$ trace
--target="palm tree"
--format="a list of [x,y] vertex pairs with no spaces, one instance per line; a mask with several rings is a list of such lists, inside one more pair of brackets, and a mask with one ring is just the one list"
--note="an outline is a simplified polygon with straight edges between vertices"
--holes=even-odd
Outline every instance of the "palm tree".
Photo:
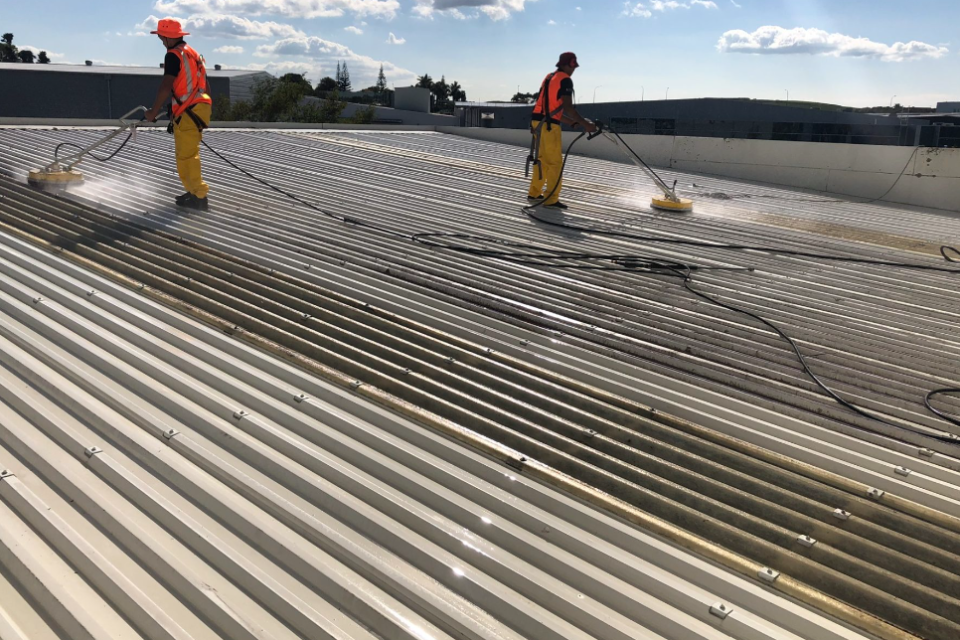
[[451,98],[454,102],[462,102],[466,101],[466,94],[463,90],[459,82],[454,81],[449,86]]

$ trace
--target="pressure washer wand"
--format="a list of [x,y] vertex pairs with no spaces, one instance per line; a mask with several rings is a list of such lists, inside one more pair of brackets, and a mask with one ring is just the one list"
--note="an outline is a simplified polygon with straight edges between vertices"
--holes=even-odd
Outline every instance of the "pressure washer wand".
[[676,191],[676,180],[673,186],[668,186],[662,178],[635,152],[626,143],[615,131],[605,130],[602,122],[598,121],[594,123],[597,127],[597,131],[588,136],[588,141],[601,135],[610,141],[628,158],[650,178],[664,194],[664,199],[654,198],[651,204],[654,208],[673,211],[692,211],[693,204],[691,200],[677,196]]
[[144,106],[138,106],[120,118],[119,121],[121,126],[111,133],[85,148],[64,159],[55,158],[54,162],[49,167],[56,165],[60,165],[66,170],[70,170],[76,165],[80,163],[84,156],[95,150],[129,129],[135,131],[136,127],[145,122],[142,117],[138,120],[131,120],[130,117],[139,112],[145,113],[148,109]]
[[[39,188],[48,187],[56,189],[66,188],[83,182],[83,174],[75,168],[84,158],[95,150],[118,136],[125,131],[130,130],[130,137],[134,135],[138,126],[144,121],[142,116],[138,121],[130,118],[139,112],[146,112],[147,108],[143,106],[138,106],[119,119],[120,125],[117,129],[90,145],[82,148],[72,143],[60,143],[55,149],[53,162],[39,169],[30,170],[28,174],[28,184]],[[64,158],[59,158],[59,149],[64,146],[72,146],[80,149],[76,152]],[[125,145],[126,141],[109,157],[112,158]]]

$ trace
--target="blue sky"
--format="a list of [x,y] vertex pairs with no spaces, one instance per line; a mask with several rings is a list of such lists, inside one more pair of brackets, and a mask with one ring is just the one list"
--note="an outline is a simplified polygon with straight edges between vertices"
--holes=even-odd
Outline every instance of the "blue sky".
[[863,106],[886,105],[889,101],[928,106],[939,100],[960,100],[960,2],[941,0],[673,0],[267,0],[47,0],[37,2],[6,0],[0,14],[0,31],[15,33],[15,44],[49,51],[54,61],[157,65],[164,53],[155,36],[143,36],[160,16],[184,18],[192,35],[188,40],[212,64],[306,73],[313,82],[334,72],[337,60],[347,60],[355,89],[371,85],[382,62],[390,84],[404,86],[423,73],[460,82],[471,100],[507,99],[518,90],[534,91],[561,51],[575,50],[582,65],[575,76],[578,102],[627,100],[672,98],[715,97],[791,98]]

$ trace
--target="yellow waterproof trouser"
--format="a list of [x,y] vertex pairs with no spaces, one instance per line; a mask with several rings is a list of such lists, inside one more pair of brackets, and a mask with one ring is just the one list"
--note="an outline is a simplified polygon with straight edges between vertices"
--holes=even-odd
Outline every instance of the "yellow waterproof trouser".
[[[543,204],[555,204],[559,199],[562,186],[561,173],[563,159],[562,144],[562,126],[555,124],[549,126],[545,123],[540,130],[540,139],[538,157],[541,164],[539,167],[533,167],[533,173],[528,195],[531,197],[550,196]],[[533,121],[532,125],[535,131],[540,122],[539,121]]]
[[[202,138],[202,133],[193,120],[186,112],[179,117],[179,123],[174,123],[174,134],[178,173],[186,191],[200,198],[206,198],[210,187],[202,180],[199,149]],[[212,105],[201,103],[193,106],[193,113],[197,116],[207,125],[211,121]]]

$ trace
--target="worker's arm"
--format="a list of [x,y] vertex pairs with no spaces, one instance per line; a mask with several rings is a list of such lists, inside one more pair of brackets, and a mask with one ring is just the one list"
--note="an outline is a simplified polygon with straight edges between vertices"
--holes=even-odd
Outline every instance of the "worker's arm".
[[153,106],[145,115],[146,120],[152,122],[156,120],[163,107],[170,98],[173,92],[173,87],[176,77],[172,75],[164,75]]
[[565,123],[574,126],[582,126],[587,133],[594,133],[597,129],[593,123],[583,118],[578,112],[573,103],[571,96],[566,95],[561,98],[563,109],[561,120]]

